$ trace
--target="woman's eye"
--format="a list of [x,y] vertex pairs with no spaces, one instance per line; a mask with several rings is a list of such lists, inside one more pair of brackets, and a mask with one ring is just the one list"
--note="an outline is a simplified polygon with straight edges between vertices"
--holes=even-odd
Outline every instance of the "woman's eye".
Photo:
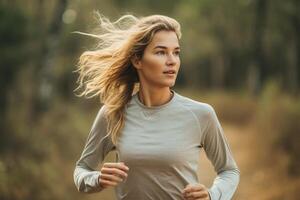
[[180,55],[180,52],[178,51],[173,53],[178,56]]
[[155,53],[159,55],[164,55],[165,52],[163,51],[159,51]]
[[[155,53],[158,55],[164,55],[167,53],[163,51],[159,51]],[[181,52],[177,51],[173,53],[174,55],[178,56],[181,54],[179,53]]]

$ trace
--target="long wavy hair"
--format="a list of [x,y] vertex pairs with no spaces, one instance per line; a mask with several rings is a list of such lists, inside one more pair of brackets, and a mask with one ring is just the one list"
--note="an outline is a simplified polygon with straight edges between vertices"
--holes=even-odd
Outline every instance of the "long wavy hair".
[[84,87],[82,92],[75,96],[91,98],[99,95],[100,99],[100,103],[103,103],[105,107],[105,115],[107,122],[107,132],[111,137],[113,144],[117,144],[117,139],[120,135],[121,131],[124,126],[124,111],[128,102],[131,100],[133,94],[139,90],[139,78],[136,69],[130,61],[135,55],[138,60],[142,58],[145,48],[151,41],[155,33],[162,30],[170,31],[174,31],[179,39],[181,38],[180,24],[175,19],[161,15],[152,15],[138,18],[130,14],[124,15],[117,20],[113,22],[101,14],[97,13],[99,25],[96,33],[90,33],[76,32],[78,33],[96,38],[98,42],[95,49],[83,52],[79,59],[78,69],[74,71],[80,73],[77,82],[79,85],[74,91]]

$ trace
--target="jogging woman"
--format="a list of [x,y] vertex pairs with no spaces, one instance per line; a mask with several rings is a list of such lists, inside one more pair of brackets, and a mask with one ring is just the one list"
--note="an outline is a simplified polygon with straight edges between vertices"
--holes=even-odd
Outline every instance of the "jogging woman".
[[[154,15],[138,18],[131,15],[125,15],[113,23],[103,16],[99,17],[101,32],[97,34],[86,34],[97,38],[100,42],[96,49],[84,52],[80,58],[77,72],[79,72],[79,87],[85,87],[81,95],[92,97],[99,95],[101,106],[91,128],[84,148],[74,170],[74,181],[79,191],[88,193],[99,192],[108,187],[114,187],[117,200],[227,200],[231,199],[239,183],[240,173],[214,109],[211,105],[188,98],[171,89],[174,85],[180,68],[180,49],[179,40],[181,36],[180,24],[174,19],[163,15]],[[205,187],[197,177],[198,159],[202,148],[211,162],[217,174],[211,187]],[[102,163],[106,155],[112,150],[116,151],[116,162],[110,163]],[[98,169],[101,163],[102,168]]]

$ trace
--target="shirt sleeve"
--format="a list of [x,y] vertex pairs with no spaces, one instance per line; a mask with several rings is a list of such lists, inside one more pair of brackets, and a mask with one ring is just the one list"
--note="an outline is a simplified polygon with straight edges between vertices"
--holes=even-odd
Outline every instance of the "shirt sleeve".
[[76,163],[75,169],[73,175],[74,181],[78,191],[88,193],[99,192],[104,189],[100,186],[98,177],[100,176],[101,172],[96,169],[102,161],[103,161],[105,157],[110,151],[114,149],[114,145],[111,141],[110,136],[107,135],[107,122],[105,116],[105,105],[103,105],[98,112],[96,117],[91,128],[88,136],[83,150],[80,158]]
[[212,106],[209,105],[209,111],[206,116],[206,125],[203,133],[204,135],[202,143],[205,152],[208,158],[213,165],[217,175],[213,182],[212,186],[208,190],[211,200],[230,200],[232,197],[238,185],[240,177],[240,172],[238,167],[234,159],[230,148],[222,128],[218,119],[215,111]]

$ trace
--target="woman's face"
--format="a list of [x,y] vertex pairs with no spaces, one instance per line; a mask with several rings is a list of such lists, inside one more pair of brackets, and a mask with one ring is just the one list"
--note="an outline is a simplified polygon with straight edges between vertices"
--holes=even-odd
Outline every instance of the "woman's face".
[[180,49],[178,39],[176,33],[172,31],[166,31],[162,30],[164,31],[159,31],[154,35],[152,40],[147,46],[144,51],[143,57],[141,59],[133,61],[133,63],[137,70],[139,77],[140,82],[144,87],[146,86],[151,88],[156,87],[160,88],[165,87],[171,87],[175,85],[176,78],[180,67],[180,59],[179,55]]

